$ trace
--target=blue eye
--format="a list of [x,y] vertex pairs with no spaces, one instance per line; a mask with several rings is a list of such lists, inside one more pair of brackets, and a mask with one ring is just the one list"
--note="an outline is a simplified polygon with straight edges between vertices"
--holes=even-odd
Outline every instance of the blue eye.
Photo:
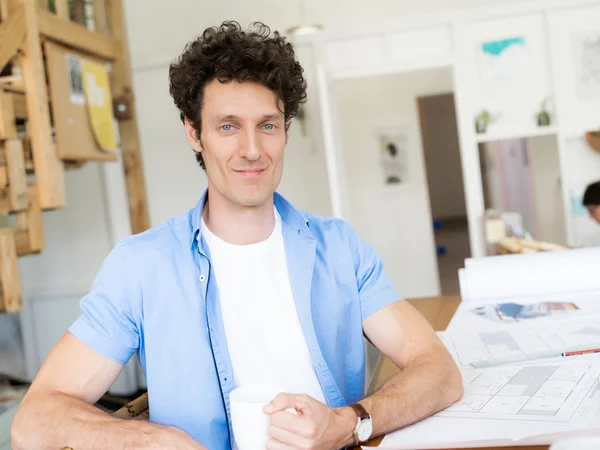
[[267,131],[273,131],[275,128],[276,127],[272,124],[268,124],[264,125],[264,126]]
[[227,132],[232,130],[232,125],[223,125],[222,127],[221,125],[221,130]]

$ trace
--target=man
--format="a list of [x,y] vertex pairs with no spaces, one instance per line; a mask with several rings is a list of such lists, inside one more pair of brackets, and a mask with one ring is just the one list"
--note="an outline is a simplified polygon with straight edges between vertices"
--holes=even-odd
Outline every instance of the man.
[[583,198],[583,204],[588,210],[591,218],[600,224],[600,181],[587,185]]
[[[19,450],[70,447],[75,449],[162,448],[222,450],[234,447],[228,396],[236,386],[270,383],[286,388],[264,409],[271,417],[269,449],[332,449],[345,447],[418,421],[454,403],[462,394],[461,376],[452,359],[424,318],[396,294],[377,254],[345,222],[301,212],[275,192],[280,182],[290,122],[306,96],[306,84],[290,43],[263,25],[244,33],[236,23],[227,22],[191,42],[170,69],[170,91],[180,112],[188,140],[207,176],[209,188],[193,210],[154,229],[121,241],[106,259],[88,295],[81,302],[82,314],[49,355],[22,404],[12,427],[13,446]],[[107,391],[124,365],[136,351],[146,374],[152,422],[118,420],[91,406]],[[404,370],[373,395],[363,399],[365,370],[363,335]],[[298,416],[284,412],[286,408],[296,408]]]

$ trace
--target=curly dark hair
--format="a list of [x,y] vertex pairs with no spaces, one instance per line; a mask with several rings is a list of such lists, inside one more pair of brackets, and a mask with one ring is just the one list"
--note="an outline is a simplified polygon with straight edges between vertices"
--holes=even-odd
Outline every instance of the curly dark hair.
[[584,193],[583,200],[583,206],[596,206],[600,205],[600,181],[598,181],[587,186],[587,187]]
[[[243,31],[236,21],[225,21],[218,27],[207,28],[200,36],[186,45],[182,54],[169,67],[170,93],[180,113],[181,121],[187,119],[196,131],[197,138],[200,139],[202,125],[201,116],[205,86],[215,78],[223,83],[235,80],[241,82],[250,81],[259,83],[276,93],[283,102],[283,113],[286,122],[296,115],[300,104],[306,100],[306,82],[303,76],[303,69],[296,59],[292,44],[276,31],[272,35],[269,27],[259,22],[253,23],[248,31]],[[201,167],[206,168],[201,153],[196,153],[196,158]]]

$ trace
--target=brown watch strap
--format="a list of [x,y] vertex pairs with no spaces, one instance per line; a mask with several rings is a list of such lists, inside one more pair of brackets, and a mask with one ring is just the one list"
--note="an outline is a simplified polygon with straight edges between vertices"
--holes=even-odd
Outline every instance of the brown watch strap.
[[370,416],[363,406],[359,403],[357,403],[349,405],[356,413],[361,420],[369,419],[371,417]]

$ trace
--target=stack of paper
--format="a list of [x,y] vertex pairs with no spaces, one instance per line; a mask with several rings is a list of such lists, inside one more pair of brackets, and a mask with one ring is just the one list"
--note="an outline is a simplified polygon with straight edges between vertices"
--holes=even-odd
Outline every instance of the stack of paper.
[[[569,318],[555,319],[561,326],[548,326],[548,320],[532,320],[528,323],[521,322],[510,324],[491,324],[485,329],[479,327],[479,323],[472,327],[453,327],[451,331],[438,334],[459,366],[465,369],[479,368],[551,358],[559,358],[566,354],[595,351],[600,348],[600,316],[593,314],[584,316],[579,315]],[[462,313],[476,315],[477,310],[470,309]],[[469,318],[462,318],[462,323],[466,322]]]
[[495,256],[482,258],[470,258],[465,261],[465,268],[460,270],[461,294],[463,302],[483,301],[499,299],[547,295],[573,294],[579,292],[600,291],[600,247],[576,250]]
[[[548,444],[571,433],[600,433],[600,390],[600,352],[594,353],[600,346],[600,247],[560,252],[502,256],[467,260],[460,274],[462,303],[446,331],[438,334],[461,369],[465,394],[459,402],[430,418],[386,436],[379,448],[397,449],[470,448],[505,445]],[[584,355],[564,356],[584,349]]]

